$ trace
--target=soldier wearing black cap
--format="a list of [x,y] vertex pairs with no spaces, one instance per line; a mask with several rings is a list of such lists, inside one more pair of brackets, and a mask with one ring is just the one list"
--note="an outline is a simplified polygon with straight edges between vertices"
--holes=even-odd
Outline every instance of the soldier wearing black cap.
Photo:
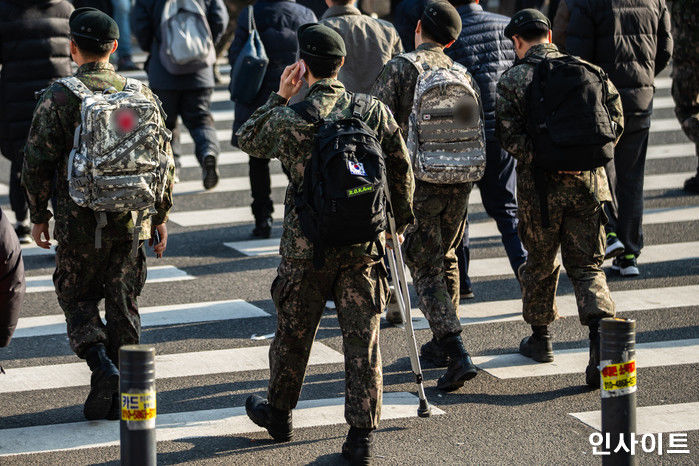
[[[82,100],[60,82],[55,82],[45,91],[36,107],[25,151],[22,180],[27,192],[33,229],[31,234],[39,247],[50,249],[49,220],[55,218],[54,235],[57,242],[54,283],[59,303],[65,314],[70,345],[78,356],[86,360],[92,372],[91,389],[84,406],[84,414],[87,419],[118,419],[120,414],[117,361],[119,346],[138,343],[140,338],[140,321],[137,298],[145,281],[146,269],[143,241],[151,238],[152,229],[159,233],[161,241],[153,246],[157,254],[163,254],[167,241],[166,219],[172,202],[172,172],[168,173],[168,180],[162,201],[152,206],[157,213],[143,221],[138,254],[132,254],[133,221],[131,213],[107,213],[107,226],[102,229],[101,248],[95,249],[96,216],[94,211],[77,205],[70,196],[67,176],[75,129],[80,124]],[[79,67],[75,75],[90,91],[123,90],[127,80],[115,72],[108,58],[116,50],[119,32],[117,25],[110,17],[96,9],[80,8],[73,12],[69,21],[71,36],[70,49],[72,58]],[[105,298],[106,326],[101,320],[97,304]],[[144,85],[140,93],[155,102],[151,91]],[[55,195],[55,212],[48,211],[48,201]],[[161,150],[170,153],[169,143],[163,139]]]
[[[290,183],[285,201],[286,211],[280,249],[282,260],[271,289],[277,312],[277,329],[270,351],[270,379],[267,397],[251,396],[246,403],[247,415],[257,424],[265,428],[278,441],[289,441],[292,436],[291,411],[298,401],[312,344],[325,306],[326,296],[333,295],[343,336],[346,380],[345,418],[351,427],[342,453],[357,464],[367,464],[371,455],[372,433],[379,423],[382,397],[382,368],[379,344],[380,315],[388,297],[387,273],[381,261],[385,240],[383,233],[373,242],[324,249],[324,264],[316,268],[313,261],[314,247],[302,231],[294,200],[303,185],[304,168],[311,156],[318,127],[308,122],[286,103],[301,90],[303,75],[309,86],[308,94],[302,103],[315,109],[322,120],[329,121],[350,118],[353,113],[352,97],[336,77],[347,53],[342,37],[325,25],[309,24],[299,28],[300,61],[287,67],[282,74],[279,91],[271,94],[266,104],[259,108],[237,132],[241,149],[255,157],[280,160],[289,175]],[[390,192],[397,225],[401,233],[413,219],[411,205],[413,189],[412,172],[406,148],[397,124],[388,109],[377,100],[368,96],[362,119],[377,136],[385,157],[387,186]]]
[[[416,224],[407,230],[405,245],[405,260],[410,269],[419,299],[419,306],[428,320],[434,338],[421,348],[421,356],[440,368],[448,365],[447,372],[437,381],[437,388],[446,391],[456,391],[477,374],[477,370],[463,344],[458,309],[460,298],[458,264],[455,249],[463,237],[466,221],[468,202],[473,183],[437,184],[416,180],[415,203]],[[415,30],[415,63],[432,68],[453,68],[454,62],[442,51],[457,39],[461,31],[461,17],[453,6],[446,2],[432,2],[427,5]],[[408,134],[409,118],[412,111],[416,85],[420,74],[412,59],[399,55],[387,63],[372,89],[372,93],[392,110],[404,134]],[[478,92],[476,84],[464,69],[471,86]],[[400,319],[387,314],[387,319],[393,323],[399,323]]]
[[[599,342],[598,327],[600,319],[614,316],[615,307],[610,295],[602,265],[605,253],[604,223],[606,219],[600,204],[611,199],[604,168],[573,172],[544,170],[534,164],[535,155],[533,138],[526,123],[534,118],[529,112],[526,93],[532,84],[536,64],[544,59],[565,57],[551,41],[550,22],[546,16],[534,9],[525,9],[515,14],[505,30],[505,35],[512,39],[519,61],[501,76],[497,88],[496,113],[496,136],[503,147],[517,159],[517,195],[520,239],[528,252],[527,262],[521,266],[518,273],[522,290],[524,320],[532,326],[533,334],[523,339],[520,345],[520,353],[539,362],[553,361],[551,338],[547,326],[558,317],[555,297],[560,267],[556,256],[560,247],[567,273],[574,287],[581,324],[589,326],[590,344],[590,358],[586,373],[586,382],[593,387],[599,387]],[[623,117],[619,94],[610,80],[606,79],[606,108],[616,126],[617,137],[622,133]],[[545,190],[537,189],[543,185]]]

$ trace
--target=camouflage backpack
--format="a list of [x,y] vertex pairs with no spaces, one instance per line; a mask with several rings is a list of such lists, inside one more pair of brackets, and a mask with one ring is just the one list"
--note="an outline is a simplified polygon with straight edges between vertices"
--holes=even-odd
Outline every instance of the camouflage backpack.
[[415,179],[436,184],[451,184],[477,181],[483,176],[485,165],[485,142],[483,118],[479,95],[471,85],[468,72],[462,65],[454,63],[451,68],[432,68],[427,64],[420,61],[416,52],[399,55],[413,64],[417,68],[419,75],[414,94],[413,107],[409,119],[407,146],[412,159]]
[[162,200],[166,186],[168,172],[173,162],[167,153],[161,150],[164,140],[171,139],[171,133],[164,127],[159,104],[143,96],[141,81],[127,78],[123,91],[119,92],[112,88],[102,92],[92,92],[78,78],[70,77],[58,81],[81,99],[81,121],[74,134],[74,146],[69,156],[67,173],[69,193],[75,204],[94,210],[97,221],[95,236],[95,248],[101,248],[101,232],[107,223],[107,212],[120,213],[131,212],[134,221],[133,252],[137,250],[142,220],[155,212],[154,205]]

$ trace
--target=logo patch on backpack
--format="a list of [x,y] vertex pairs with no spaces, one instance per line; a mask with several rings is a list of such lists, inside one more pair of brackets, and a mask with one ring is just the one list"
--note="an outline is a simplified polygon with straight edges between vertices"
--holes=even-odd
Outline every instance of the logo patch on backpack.
[[113,122],[117,132],[123,135],[131,132],[138,126],[139,118],[135,110],[131,108],[123,108],[113,112]]
[[374,190],[374,186],[372,185],[366,185],[347,190],[347,197],[350,198],[359,195],[373,192]]
[[366,176],[367,174],[362,163],[350,161],[348,161],[348,166],[350,174],[355,175],[362,176]]

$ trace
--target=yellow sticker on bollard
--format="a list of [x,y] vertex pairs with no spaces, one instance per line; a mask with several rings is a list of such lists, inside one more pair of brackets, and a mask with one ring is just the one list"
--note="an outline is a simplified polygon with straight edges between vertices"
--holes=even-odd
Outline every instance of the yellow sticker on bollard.
[[635,360],[625,362],[616,364],[607,363],[602,365],[601,375],[602,383],[601,387],[603,391],[602,397],[610,397],[628,394],[636,391],[636,364]]
[[125,421],[147,421],[155,419],[156,415],[156,395],[155,391],[141,393],[121,393],[121,419]]

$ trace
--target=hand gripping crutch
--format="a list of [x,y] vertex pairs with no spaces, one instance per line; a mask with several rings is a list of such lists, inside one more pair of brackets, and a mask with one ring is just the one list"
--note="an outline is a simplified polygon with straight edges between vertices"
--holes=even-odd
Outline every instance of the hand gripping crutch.
[[430,417],[431,409],[426,396],[423,384],[423,378],[411,316],[411,304],[403,257],[397,231],[388,189],[385,189],[388,207],[387,212],[388,225],[391,236],[392,248],[386,249],[392,274],[392,279],[400,312],[405,324],[405,333],[412,370],[416,381],[419,400],[418,417]]

